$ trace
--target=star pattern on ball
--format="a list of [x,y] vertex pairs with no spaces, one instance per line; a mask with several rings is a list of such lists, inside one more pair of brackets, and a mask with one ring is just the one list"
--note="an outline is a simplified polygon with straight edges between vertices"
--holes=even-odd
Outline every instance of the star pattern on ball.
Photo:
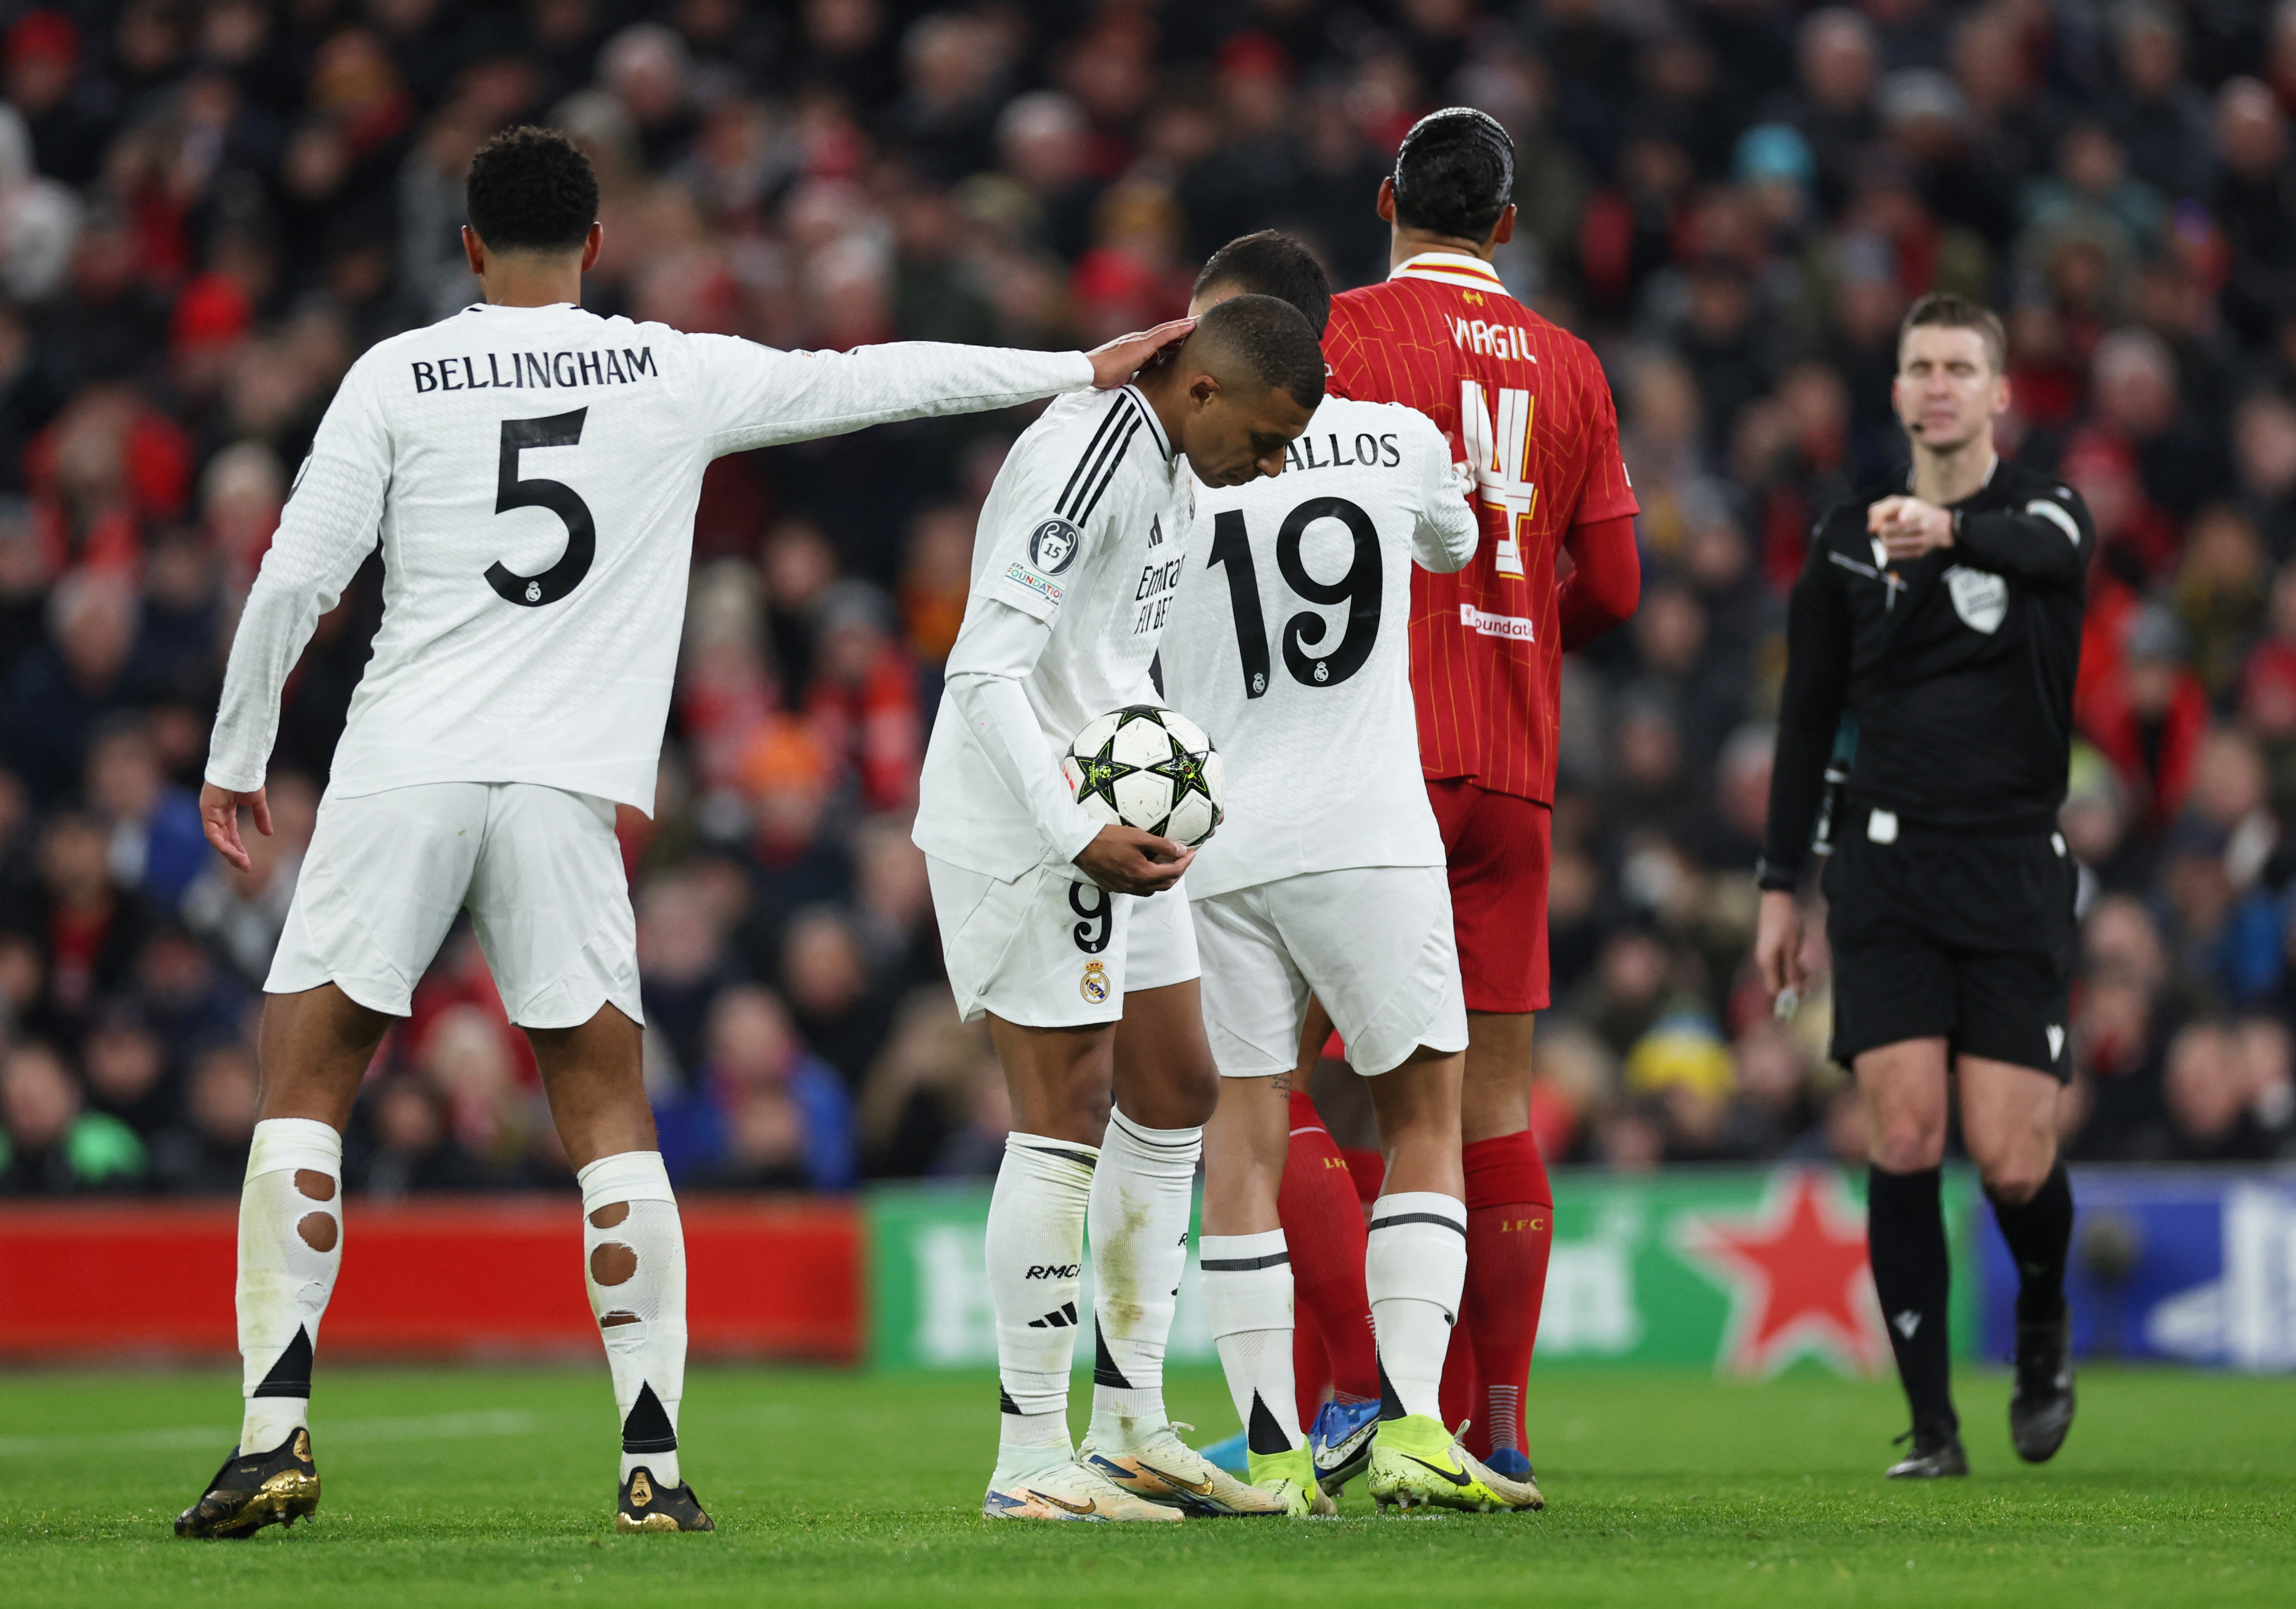
[[1097,794],[1121,818],[1121,808],[1114,794],[1115,784],[1123,778],[1135,774],[1140,768],[1115,759],[1113,755],[1114,738],[1113,734],[1095,755],[1078,756],[1084,776],[1075,793],[1078,803]]
[[1171,755],[1146,768],[1150,773],[1167,779],[1172,786],[1172,808],[1176,812],[1191,795],[1201,795],[1210,803],[1215,803],[1205,773],[1207,753],[1187,750],[1176,736],[1171,741]]

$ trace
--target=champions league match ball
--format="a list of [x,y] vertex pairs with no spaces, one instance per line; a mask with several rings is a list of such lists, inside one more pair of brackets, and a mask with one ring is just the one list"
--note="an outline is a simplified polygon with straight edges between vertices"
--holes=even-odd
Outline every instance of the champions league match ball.
[[1062,760],[1062,773],[1076,801],[1098,821],[1131,826],[1194,848],[1208,839],[1223,818],[1223,762],[1208,736],[1194,722],[1177,711],[1150,704],[1136,704],[1106,714],[1090,722],[1076,735]]

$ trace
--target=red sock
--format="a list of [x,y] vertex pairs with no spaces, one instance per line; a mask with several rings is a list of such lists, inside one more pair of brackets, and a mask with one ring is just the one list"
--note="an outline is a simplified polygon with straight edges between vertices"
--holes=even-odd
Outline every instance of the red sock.
[[1488,1457],[1489,1451],[1488,1425],[1472,1336],[1464,1320],[1453,1327],[1439,1388],[1440,1408],[1446,1429],[1456,1432],[1464,1420],[1467,1425],[1461,1437],[1469,1452],[1478,1457]]
[[1553,1235],[1552,1188],[1532,1135],[1527,1130],[1474,1142],[1464,1147],[1468,1257],[1460,1323],[1472,1350],[1483,1412],[1475,1416],[1493,1446],[1528,1450],[1521,1425],[1521,1402],[1543,1301]]
[[1294,1366],[1296,1402],[1301,1428],[1311,1428],[1330,1388],[1330,1369],[1321,1335],[1310,1311],[1295,1301]]
[[1294,1277],[1296,1314],[1312,1323],[1322,1344],[1334,1392],[1375,1400],[1381,1393],[1365,1279],[1366,1229],[1357,1186],[1332,1138],[1305,1094],[1294,1091],[1291,1097],[1291,1137],[1278,1206]]

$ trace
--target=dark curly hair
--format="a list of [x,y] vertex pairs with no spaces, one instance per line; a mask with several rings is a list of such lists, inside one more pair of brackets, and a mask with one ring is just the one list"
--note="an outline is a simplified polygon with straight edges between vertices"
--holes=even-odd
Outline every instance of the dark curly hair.
[[468,224],[490,250],[557,251],[580,249],[597,216],[599,192],[595,175],[586,156],[562,132],[522,125],[502,131],[481,146],[472,159],[464,187]]
[[1454,107],[1431,113],[1410,129],[1398,150],[1392,177],[1397,220],[1406,226],[1462,240],[1480,241],[1488,236],[1513,196],[1515,152],[1512,138],[1496,119],[1473,108]]
[[1194,282],[1191,300],[1215,286],[1231,287],[1238,291],[1275,296],[1297,308],[1320,337],[1327,324],[1332,292],[1325,271],[1310,250],[1296,237],[1276,230],[1265,230],[1230,241],[1211,255]]

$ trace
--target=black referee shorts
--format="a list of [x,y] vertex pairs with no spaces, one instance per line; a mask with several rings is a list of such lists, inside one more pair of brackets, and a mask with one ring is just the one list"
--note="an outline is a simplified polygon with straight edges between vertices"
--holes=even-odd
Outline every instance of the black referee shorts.
[[1902,828],[1888,814],[1858,808],[1836,826],[1835,846],[1824,876],[1833,972],[1833,1057],[1847,1067],[1864,1051],[1913,1038],[1943,1036],[1951,1053],[1995,1059],[2069,1080],[2070,990],[2079,952],[2074,908],[2079,871],[2054,833],[1992,837],[1933,833]]

